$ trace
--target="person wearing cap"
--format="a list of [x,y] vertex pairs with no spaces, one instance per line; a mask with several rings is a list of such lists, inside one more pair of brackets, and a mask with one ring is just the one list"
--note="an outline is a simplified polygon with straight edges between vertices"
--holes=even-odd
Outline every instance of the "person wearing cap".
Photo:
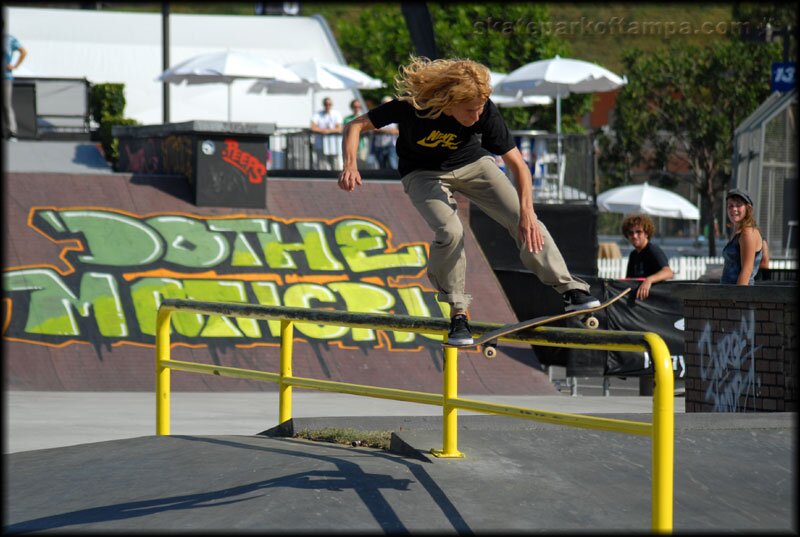
[[763,239],[757,227],[753,214],[753,204],[750,195],[742,189],[730,189],[726,195],[726,205],[728,217],[734,229],[733,235],[722,251],[724,261],[721,280],[722,284],[753,285],[763,255]]

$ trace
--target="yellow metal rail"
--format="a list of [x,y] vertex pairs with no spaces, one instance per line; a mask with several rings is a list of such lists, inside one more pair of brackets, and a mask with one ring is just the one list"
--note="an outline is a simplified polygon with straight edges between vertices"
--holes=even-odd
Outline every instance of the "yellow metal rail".
[[[446,337],[449,320],[398,315],[368,314],[275,306],[165,299],[158,310],[156,334],[156,435],[170,435],[170,371],[175,370],[277,383],[279,387],[279,423],[284,423],[292,419],[292,388],[296,387],[441,406],[443,410],[443,448],[431,452],[438,457],[464,457],[457,447],[457,413],[458,409],[579,427],[652,437],[652,530],[656,533],[672,532],[673,519],[674,407],[674,383],[671,359],[664,340],[655,333],[542,327],[519,332],[499,339],[539,345],[604,350],[648,352],[653,360],[655,381],[652,423],[605,418],[504,405],[458,397],[458,348],[444,347],[443,391],[437,394],[314,379],[292,376],[293,324],[298,322],[433,334]],[[176,311],[264,320],[279,320],[281,324],[280,362],[278,373],[171,360],[170,323],[172,314]],[[476,336],[501,325],[474,321],[471,325]]]

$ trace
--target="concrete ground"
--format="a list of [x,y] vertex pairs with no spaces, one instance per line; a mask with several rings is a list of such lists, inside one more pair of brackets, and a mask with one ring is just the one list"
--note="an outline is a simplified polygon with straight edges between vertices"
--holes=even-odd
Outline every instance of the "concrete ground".
[[[426,405],[295,390],[294,429],[332,427],[394,431],[392,451],[259,435],[277,424],[277,393],[173,393],[171,436],[154,436],[154,394],[7,392],[7,411],[4,532],[38,531],[99,532],[120,531],[259,531],[263,532],[476,533],[503,531],[651,531],[652,449],[650,438],[459,411],[458,448],[465,458],[436,458],[429,451],[442,448],[441,408]],[[685,414],[681,397],[676,397],[673,520],[674,531],[796,532],[795,414]],[[592,414],[635,421],[651,421],[652,399],[642,396],[558,396],[488,397],[484,399],[544,410]]]
[[[4,437],[3,454],[131,438],[155,434],[155,395],[151,392],[46,392],[6,391],[6,433]],[[278,392],[191,393],[173,392],[171,406],[171,433],[178,435],[210,435],[255,434],[278,424]],[[442,407],[421,404],[295,389],[293,401],[293,417],[428,416],[442,416]],[[569,389],[556,396],[482,396],[471,398],[523,407],[577,413],[598,412],[621,413],[650,413],[652,406],[652,398],[635,396],[637,388],[622,386],[613,389],[610,397],[587,395],[569,396]],[[598,379],[581,379],[579,394],[602,393]],[[684,398],[675,397],[675,411],[681,414],[684,409]],[[460,410],[461,415],[476,414]]]
[[104,158],[97,142],[83,141],[62,141],[20,140],[16,142],[5,142],[5,171],[10,172],[74,173],[107,174],[114,173],[110,165]]
[[[76,533],[139,532],[412,533],[563,532],[651,532],[652,444],[650,438],[459,411],[458,447],[464,458],[435,458],[429,450],[442,448],[441,407],[296,390],[293,405],[294,429],[332,427],[393,431],[392,450],[345,446],[258,434],[278,425],[277,393],[173,393],[170,436],[155,436],[155,400],[153,392],[5,392],[3,531],[8,534],[44,531]],[[797,533],[796,496],[796,414],[685,414],[682,396],[675,401],[673,529],[682,532]],[[570,396],[568,388],[557,395],[481,397],[490,401],[529,408],[651,422],[652,398],[638,395],[637,379],[612,380],[611,397],[603,397],[599,379],[578,379],[578,396]],[[5,145],[7,172],[112,173],[93,143],[19,142]]]

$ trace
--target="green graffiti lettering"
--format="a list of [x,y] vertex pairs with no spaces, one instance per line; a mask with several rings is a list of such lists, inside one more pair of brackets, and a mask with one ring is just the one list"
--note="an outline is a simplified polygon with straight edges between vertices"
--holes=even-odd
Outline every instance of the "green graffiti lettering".
[[330,249],[323,225],[319,222],[297,222],[296,226],[302,238],[305,251],[308,262],[309,268],[313,270],[336,271],[340,271],[344,270],[344,265],[336,259]]
[[231,263],[232,266],[243,267],[259,267],[263,265],[259,255],[249,241],[245,233],[255,233],[268,234],[268,221],[264,219],[226,219],[208,220],[209,228],[214,231],[229,232],[235,233]]
[[172,263],[185,267],[194,268],[204,268],[215,267],[227,259],[229,252],[228,244],[223,234],[209,231],[204,223],[195,219],[182,216],[156,216],[146,220],[147,224],[160,233],[166,245],[166,253],[163,260]]
[[[390,293],[379,287],[361,282],[335,282],[328,285],[331,289],[342,296],[348,311],[366,313],[388,313],[395,304],[395,299]],[[352,327],[351,334],[355,342],[376,341],[375,330]]]
[[110,275],[87,272],[82,276],[80,286],[80,298],[76,296],[55,271],[48,269],[30,269],[6,273],[3,277],[4,289],[8,292],[28,292],[30,297],[28,315],[25,328],[28,333],[67,336],[80,336],[80,329],[75,314],[76,310],[81,317],[91,317],[93,312],[99,334],[106,337],[128,337],[128,329],[120,298],[117,282]]
[[[286,306],[308,308],[320,306],[314,302],[332,303],[336,304],[336,297],[330,289],[321,285],[304,283],[289,286],[284,293],[284,302]],[[298,331],[311,338],[318,339],[338,339],[343,337],[349,329],[346,327],[330,326],[308,323],[296,323],[295,326]]]
[[[224,280],[202,280],[184,280],[184,286],[188,299],[213,302],[229,302],[248,303],[244,282]],[[233,337],[242,337],[261,338],[261,332],[256,319],[238,318],[233,319],[223,316],[210,315],[201,336],[206,337],[224,338]]]
[[[421,288],[415,286],[413,287],[399,288],[396,290],[409,315],[413,316],[432,317],[431,312],[424,299],[423,293]],[[413,340],[413,333],[400,332],[396,332],[398,342],[408,342]],[[430,334],[421,334],[422,336],[435,341],[441,341],[441,336]],[[410,334],[412,338],[401,339],[400,334]],[[444,304],[448,309],[449,314],[449,304]],[[448,319],[449,315],[446,314],[443,316]]]
[[133,218],[117,213],[98,211],[70,210],[59,213],[70,232],[83,234],[89,254],[79,256],[80,261],[88,264],[112,266],[140,266],[155,262],[163,253],[163,245],[159,236],[145,224]]
[[[162,298],[171,298],[184,299],[188,298],[182,282],[169,278],[143,278],[131,285],[131,294],[138,324],[142,334],[154,336],[156,332],[157,311],[160,306]],[[177,312],[172,315],[171,330],[187,337],[198,337],[204,325],[204,315],[186,312]]]
[[267,263],[271,268],[297,268],[295,261],[289,253],[301,251],[305,253],[305,257],[309,268],[313,270],[332,271],[340,271],[344,269],[343,264],[339,262],[331,252],[323,225],[318,222],[297,222],[295,227],[303,242],[295,243],[286,243],[282,241],[281,234],[277,226],[273,226],[272,233],[260,236]]
[[257,237],[264,253],[265,259],[269,267],[275,269],[293,269],[297,267],[293,260],[284,247],[282,243],[282,233],[279,225],[273,222],[269,224],[269,229],[265,231],[257,232]]
[[[253,282],[252,287],[253,292],[259,304],[263,305],[280,306],[281,304],[278,288],[276,282]],[[280,337],[280,330],[281,322],[274,320],[267,321],[271,336],[276,337]]]
[[[195,215],[157,214],[139,218],[121,211],[109,210],[34,208],[31,213],[30,225],[55,240],[68,242],[60,257],[75,272],[65,275],[46,266],[12,268],[3,274],[4,291],[13,296],[9,311],[22,314],[9,319],[5,337],[50,343],[55,338],[90,341],[126,340],[151,343],[155,337],[158,308],[164,298],[337,309],[363,313],[406,313],[416,316],[430,316],[437,307],[432,294],[418,284],[397,288],[398,276],[414,276],[427,264],[427,250],[421,242],[393,247],[389,228],[368,218],[351,217],[341,220],[289,220],[256,216],[203,218]],[[185,339],[230,339],[258,343],[274,343],[280,336],[280,321],[205,315],[187,312],[174,312],[170,329]],[[298,333],[308,339],[372,345],[379,341],[378,329],[339,327],[297,322]],[[395,344],[414,346],[417,334],[399,331],[388,334]],[[383,272],[373,277],[363,276],[369,272]],[[437,305],[447,315],[447,304]],[[99,265],[107,266],[108,273],[98,270]],[[434,342],[441,337],[424,335]],[[133,311],[123,311],[132,304]]]
[[403,252],[373,254],[368,256],[367,252],[376,251],[384,252],[386,248],[385,238],[387,232],[376,224],[362,220],[351,219],[343,221],[336,225],[335,236],[343,257],[352,271],[358,273],[407,267],[416,267],[421,268],[426,266],[427,261],[424,247],[420,245],[406,247]]

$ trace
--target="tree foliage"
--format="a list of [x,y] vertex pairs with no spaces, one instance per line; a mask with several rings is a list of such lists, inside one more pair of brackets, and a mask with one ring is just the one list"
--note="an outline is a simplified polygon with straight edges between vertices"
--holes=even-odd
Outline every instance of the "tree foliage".
[[628,82],[618,96],[614,122],[610,133],[601,137],[600,144],[604,151],[600,159],[600,167],[613,184],[629,183],[631,166],[642,165],[656,178],[674,182],[686,177],[673,172],[682,163],[689,171],[689,180],[699,192],[707,210],[700,216],[708,231],[709,255],[716,255],[713,237],[713,221],[717,197],[728,187],[731,177],[731,161],[733,153],[733,134],[736,126],[757,108],[770,93],[770,64],[780,58],[777,46],[761,43],[746,43],[735,40],[723,40],[706,47],[696,47],[676,40],[668,49],[645,55],[634,49],[628,50],[624,57]]
[[[557,55],[568,56],[567,42],[547,31],[548,11],[542,4],[495,4],[429,3],[439,57],[453,57],[468,58],[484,64],[493,71],[507,73],[528,63]],[[349,64],[383,80],[388,86],[382,90],[363,91],[364,96],[378,101],[381,94],[392,93],[399,66],[407,63],[414,50],[399,4],[367,4],[356,21],[345,20],[335,23],[339,44]],[[535,128],[555,131],[555,106],[500,109],[511,129]],[[567,133],[582,131],[579,118],[590,110],[591,96],[574,95],[562,101],[562,130]]]

